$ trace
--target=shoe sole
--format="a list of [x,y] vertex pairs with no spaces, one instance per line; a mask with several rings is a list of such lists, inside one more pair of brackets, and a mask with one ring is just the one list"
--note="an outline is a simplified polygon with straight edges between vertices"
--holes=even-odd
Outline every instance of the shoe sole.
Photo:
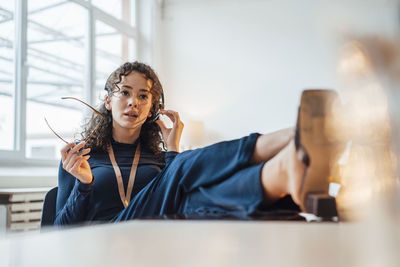
[[339,134],[334,120],[335,116],[335,105],[339,103],[339,96],[334,90],[305,90],[302,94],[299,110],[298,121],[300,144],[309,158],[309,165],[306,172],[300,189],[301,209],[307,212],[312,212],[311,208],[306,206],[308,194],[323,194],[328,195],[329,191],[330,175],[331,167],[337,159],[338,152],[344,149],[343,143],[338,140]]

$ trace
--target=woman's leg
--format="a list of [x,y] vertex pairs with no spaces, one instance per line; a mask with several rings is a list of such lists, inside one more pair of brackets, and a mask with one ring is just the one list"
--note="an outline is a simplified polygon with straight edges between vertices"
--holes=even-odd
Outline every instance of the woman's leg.
[[288,128],[268,134],[260,135],[256,142],[253,155],[251,160],[254,164],[265,163],[261,173],[261,182],[267,199],[272,202],[288,194],[290,194],[295,202],[299,205],[300,197],[300,189],[304,176],[306,166],[298,159],[294,142],[295,128]]
[[260,178],[263,164],[253,165],[246,168],[242,169],[235,173],[227,179],[219,183],[209,186],[201,186],[192,191],[183,198],[182,203],[178,212],[179,214],[192,216],[196,214],[221,217],[225,215],[245,217],[254,214],[265,200],[265,196]]
[[[274,157],[265,164],[237,168],[237,161],[244,163],[251,158],[251,151],[247,148],[247,156],[243,158],[241,147],[247,147],[243,144],[247,138],[235,141],[217,145],[204,150],[178,155],[176,159],[161,172],[153,181],[134,197],[129,205],[113,221],[119,221],[145,217],[153,217],[176,214],[180,212],[188,212],[188,207],[193,207],[192,194],[197,198],[196,202],[202,201],[216,207],[231,207],[230,210],[251,213],[257,205],[263,201],[264,197],[273,200],[290,193],[297,204],[300,187],[305,170],[305,166],[298,160],[293,140]],[[236,154],[218,158],[214,153],[224,154],[221,148],[225,148],[229,154],[236,150]],[[256,139],[254,136],[247,140],[254,144]],[[187,205],[187,201],[192,201],[191,205]]]
[[296,130],[292,127],[277,131],[272,133],[260,135],[257,140],[254,148],[254,152],[252,157],[251,162],[255,164],[259,164],[268,161],[280,152],[284,147],[288,145],[293,138]]
[[[241,170],[250,166],[250,162],[254,151],[255,144],[258,138],[259,134],[253,134],[236,140],[221,142],[204,148],[191,151],[186,151],[177,155],[175,159],[163,169],[163,170],[157,177],[132,199],[131,203],[122,212],[115,220],[125,220],[142,217],[167,215],[176,213],[180,207],[185,196],[200,187],[210,187],[220,183],[228,179]],[[260,175],[258,173],[255,178],[260,179]]]

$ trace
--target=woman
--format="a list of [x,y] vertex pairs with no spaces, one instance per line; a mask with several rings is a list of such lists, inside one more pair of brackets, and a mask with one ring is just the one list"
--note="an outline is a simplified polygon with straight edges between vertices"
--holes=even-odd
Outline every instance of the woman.
[[[294,132],[292,128],[265,135],[253,134],[237,140],[219,143],[200,149],[178,153],[179,143],[183,127],[178,112],[163,109],[163,97],[162,88],[157,76],[151,68],[143,63],[134,62],[124,64],[110,75],[105,86],[107,94],[99,110],[104,116],[101,126],[92,138],[85,142],[67,144],[61,151],[62,161],[59,172],[59,186],[55,225],[73,224],[91,221],[118,221],[139,218],[169,215],[209,213],[241,215],[249,215],[255,212],[261,204],[271,203],[284,196],[290,194],[296,203],[300,204],[300,189],[306,167],[304,163],[298,159],[293,138]],[[90,135],[101,118],[94,114],[82,135],[85,139]],[[158,120],[158,114],[166,115],[173,123],[172,128],[167,128],[162,121]],[[166,152],[160,149],[163,145]]]

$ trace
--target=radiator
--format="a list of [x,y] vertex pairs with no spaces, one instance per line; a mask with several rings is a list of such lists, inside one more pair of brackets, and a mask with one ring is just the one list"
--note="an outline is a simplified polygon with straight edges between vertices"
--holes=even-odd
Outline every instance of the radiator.
[[45,195],[50,188],[19,188],[15,189],[0,189],[0,232],[12,231],[10,232],[22,231],[37,230],[40,228],[40,224],[43,202]]

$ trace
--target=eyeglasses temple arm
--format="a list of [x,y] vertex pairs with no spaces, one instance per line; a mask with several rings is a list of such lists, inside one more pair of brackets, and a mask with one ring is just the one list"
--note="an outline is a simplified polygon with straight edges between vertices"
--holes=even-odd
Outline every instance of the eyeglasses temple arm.
[[101,125],[103,120],[103,116],[100,121],[92,132],[85,140],[85,142],[88,142],[90,139],[95,133]]
[[85,105],[91,109],[97,114],[103,118],[104,118],[103,114],[102,114],[97,110],[90,105],[79,99],[74,97],[61,97],[61,99],[70,99],[75,100]]
[[54,134],[60,139],[67,144],[69,143],[65,140],[59,135],[55,132],[49,124],[46,118],[44,118],[45,121],[47,125]]

